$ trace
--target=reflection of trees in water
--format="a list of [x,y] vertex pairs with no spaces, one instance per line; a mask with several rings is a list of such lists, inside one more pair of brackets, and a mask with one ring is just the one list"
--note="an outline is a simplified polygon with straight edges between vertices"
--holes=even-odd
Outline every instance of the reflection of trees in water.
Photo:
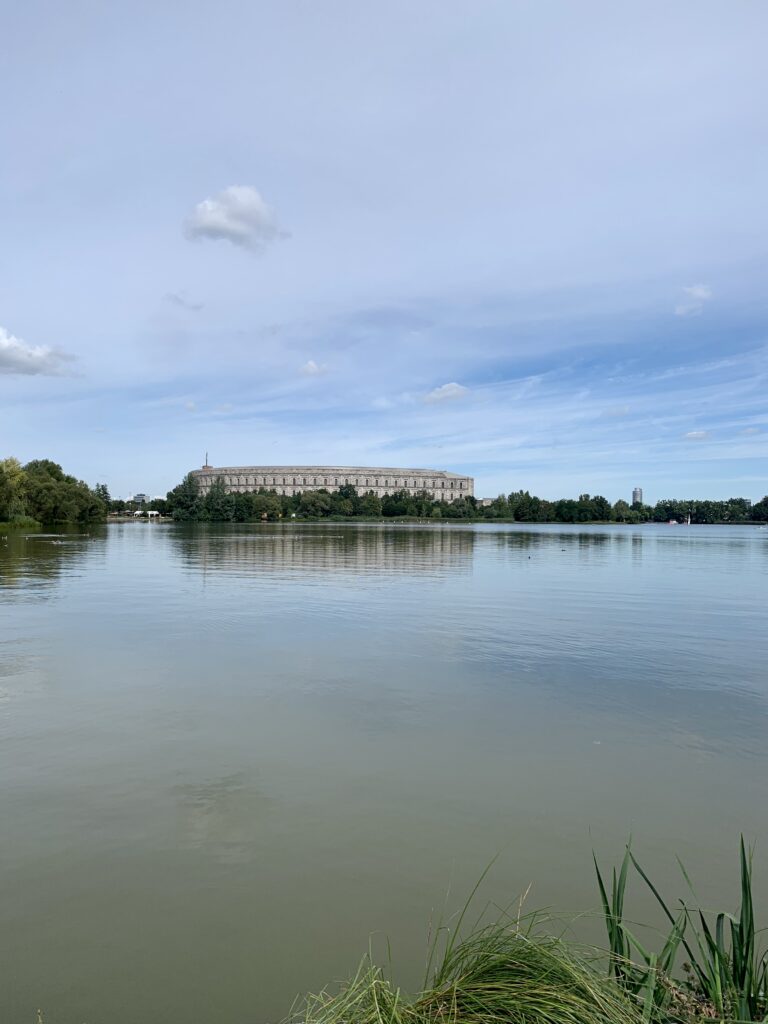
[[476,533],[463,528],[373,526],[369,527],[330,526],[313,529],[299,524],[282,526],[260,526],[247,531],[240,527],[175,527],[172,536],[182,558],[197,569],[237,573],[250,572],[285,573],[315,571],[323,572],[422,573],[468,573],[471,569]]
[[86,557],[94,554],[94,541],[100,552],[104,552],[105,532],[92,527],[88,532],[63,531],[55,533],[33,533],[11,530],[0,536],[0,593],[6,588],[14,591],[14,600],[18,600],[20,595],[34,599],[49,596],[52,586],[57,583],[63,574],[73,568]]

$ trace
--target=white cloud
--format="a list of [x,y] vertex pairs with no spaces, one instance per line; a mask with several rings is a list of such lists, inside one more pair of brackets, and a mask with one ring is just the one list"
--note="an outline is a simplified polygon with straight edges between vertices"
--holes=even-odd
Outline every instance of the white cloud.
[[187,401],[184,407],[187,411],[192,412],[196,411],[197,406],[195,401]]
[[712,294],[711,288],[707,285],[703,284],[694,284],[694,285],[683,287],[682,290],[686,298],[675,306],[674,313],[678,316],[690,316],[700,314],[703,310],[705,304],[711,300]]
[[319,376],[327,373],[327,366],[323,364],[319,364],[314,360],[310,359],[300,367],[300,372],[306,376]]
[[255,251],[263,249],[268,243],[287,236],[277,223],[272,211],[254,187],[234,185],[227,188],[214,197],[205,199],[197,205],[185,225],[185,234],[192,240],[201,239],[226,240],[237,246]]
[[693,431],[690,431],[684,434],[684,439],[691,441],[700,441],[708,439],[710,436],[710,432],[703,430],[697,430]]
[[453,400],[461,398],[469,392],[467,388],[455,382],[451,382],[435,388],[424,397],[424,401],[428,403],[434,403],[449,400]]
[[757,435],[761,433],[761,429],[758,427],[748,427],[741,431],[742,435],[751,436]]
[[75,358],[62,351],[46,346],[33,346],[16,337],[4,328],[0,326],[0,374],[17,375],[47,375],[54,376],[66,374],[65,364]]

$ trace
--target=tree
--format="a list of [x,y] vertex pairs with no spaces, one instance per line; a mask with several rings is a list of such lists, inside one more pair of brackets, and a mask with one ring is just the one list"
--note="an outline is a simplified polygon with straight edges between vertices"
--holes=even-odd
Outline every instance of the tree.
[[180,521],[193,521],[203,517],[204,506],[200,496],[197,481],[191,474],[187,474],[179,485],[167,493],[167,509],[174,519]]
[[227,492],[225,484],[221,478],[217,478],[211,485],[204,499],[204,509],[205,519],[212,522],[232,522],[235,514],[235,500],[234,495]]
[[84,482],[65,474],[59,465],[49,460],[34,460],[24,467],[24,491],[27,514],[43,523],[87,523],[103,519],[106,513],[106,507],[99,497]]
[[0,461],[0,521],[9,522],[22,518],[26,514],[25,493],[25,474],[20,462],[14,458],[10,457]]
[[359,514],[363,516],[372,517],[380,517],[382,514],[381,500],[374,492],[370,491],[359,498]]
[[309,517],[324,517],[330,514],[331,508],[331,496],[329,492],[325,490],[318,490],[316,491],[306,491],[301,494],[299,504],[299,513],[304,516]]
[[111,499],[107,484],[97,483],[95,486],[94,491],[95,495],[102,501],[106,508],[110,508]]

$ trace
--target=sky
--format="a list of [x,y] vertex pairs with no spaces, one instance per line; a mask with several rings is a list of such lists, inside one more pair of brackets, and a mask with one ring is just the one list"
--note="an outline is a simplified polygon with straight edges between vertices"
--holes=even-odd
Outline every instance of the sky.
[[51,458],[88,483],[107,482],[112,495],[163,494],[209,455],[211,465],[329,464],[439,468],[475,476],[478,497],[525,488],[548,499],[587,492],[617,500],[642,485],[646,498],[760,496],[768,492],[768,61],[768,6],[761,0],[649,0],[642,4],[566,0],[281,0],[110,4],[30,0],[3,9],[0,42],[0,457]]

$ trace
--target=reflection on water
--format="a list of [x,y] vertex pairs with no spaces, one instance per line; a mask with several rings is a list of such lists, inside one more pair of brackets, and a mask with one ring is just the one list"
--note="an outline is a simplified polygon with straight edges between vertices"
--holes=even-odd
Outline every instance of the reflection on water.
[[[768,637],[764,617],[768,546],[765,533],[748,528],[430,526],[289,524],[218,527],[128,523],[88,532],[0,538],[0,963],[13,984],[0,986],[0,1021],[33,1020],[38,1005],[58,1022],[164,1020],[268,1021],[282,1017],[298,992],[344,975],[356,964],[373,930],[390,935],[406,980],[417,980],[423,961],[425,924],[450,885],[459,902],[494,854],[504,850],[485,893],[504,904],[535,880],[533,903],[578,911],[594,906],[590,848],[616,854],[629,832],[658,881],[677,895],[676,852],[694,870],[707,902],[731,900],[736,837],[741,830],[758,842],[758,860],[768,866],[768,829],[762,809],[768,723]],[[631,894],[638,917],[649,910],[639,890]],[[758,897],[767,895],[768,868],[758,872]]]
[[230,864],[245,862],[253,857],[263,819],[270,809],[270,801],[257,788],[247,783],[244,773],[239,772],[202,783],[178,785],[174,791],[179,801],[179,828],[177,839],[178,847],[203,851],[214,859]]
[[297,524],[283,527],[241,527],[225,532],[202,528],[176,532],[173,541],[185,563],[195,570],[236,573],[283,574],[327,573],[416,573],[430,575],[465,573],[470,571],[476,535],[471,529],[409,528],[396,530],[383,526],[346,527],[341,525],[318,529]]

